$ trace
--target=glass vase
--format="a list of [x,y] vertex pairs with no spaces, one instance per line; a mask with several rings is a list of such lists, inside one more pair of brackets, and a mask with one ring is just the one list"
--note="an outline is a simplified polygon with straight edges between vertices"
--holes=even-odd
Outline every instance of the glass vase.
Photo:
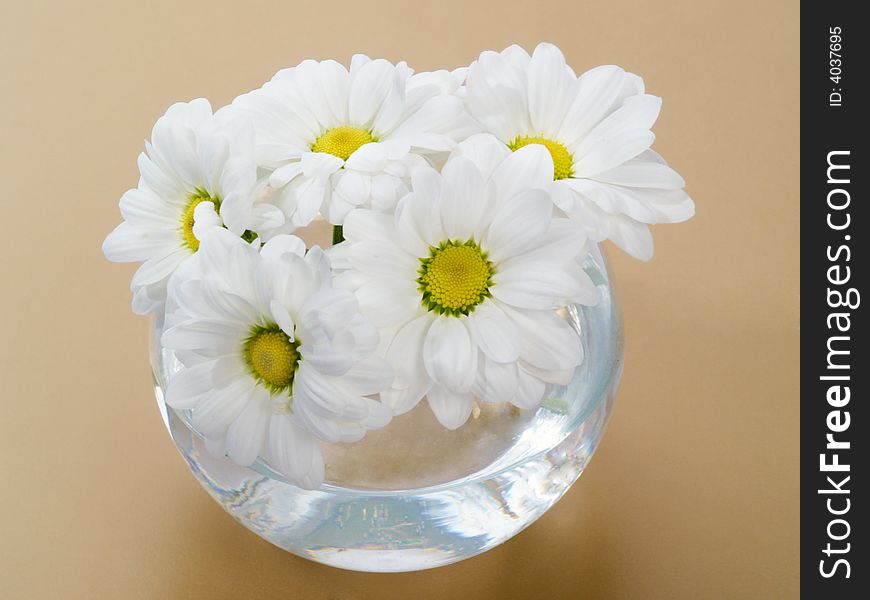
[[379,572],[413,571],[445,565],[477,555],[516,535],[550,508],[580,476],[599,443],[612,408],[622,366],[622,345],[620,312],[604,258],[595,245],[583,265],[601,293],[597,306],[571,306],[559,312],[580,335],[586,357],[567,386],[551,386],[538,409],[520,410],[508,404],[480,403],[467,424],[452,432],[439,425],[425,402],[354,444],[324,444],[325,482],[318,490],[303,490],[291,484],[261,460],[246,468],[209,452],[203,439],[191,426],[189,411],[170,409],[162,400],[166,382],[180,366],[173,353],[159,345],[159,324],[153,327],[151,356],[157,401],[172,439],[203,488],[237,521],[274,545],[310,560],[346,569]]

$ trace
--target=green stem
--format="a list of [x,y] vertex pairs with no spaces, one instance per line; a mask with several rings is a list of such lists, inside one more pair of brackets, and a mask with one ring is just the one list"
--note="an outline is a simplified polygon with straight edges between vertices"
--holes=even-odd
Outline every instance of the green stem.
[[344,241],[343,231],[343,227],[340,225],[335,225],[333,229],[332,242],[334,246]]

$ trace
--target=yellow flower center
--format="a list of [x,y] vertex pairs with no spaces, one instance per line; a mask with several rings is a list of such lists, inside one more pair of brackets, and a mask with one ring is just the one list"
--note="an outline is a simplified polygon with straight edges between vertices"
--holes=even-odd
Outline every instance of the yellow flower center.
[[370,131],[358,128],[347,126],[340,126],[329,130],[323,134],[312,144],[311,149],[314,152],[322,152],[331,154],[344,160],[346,160],[357,150],[365,144],[377,141]]
[[195,222],[194,214],[197,206],[204,201],[214,202],[215,210],[219,214],[221,201],[219,197],[211,197],[208,192],[198,187],[189,197],[189,202],[185,208],[180,219],[181,225],[181,232],[184,243],[192,252],[196,252],[199,248],[200,242],[194,234],[193,229]]
[[564,145],[558,142],[541,137],[536,137],[527,136],[523,137],[518,137],[508,145],[513,152],[530,144],[540,144],[547,148],[552,158],[554,165],[554,180],[569,178],[573,175],[573,158]]
[[288,335],[275,324],[262,327],[256,327],[244,343],[243,348],[243,356],[250,372],[253,376],[273,393],[286,392],[291,392],[294,378],[301,357],[298,351],[299,340],[291,341]]
[[439,246],[430,248],[430,257],[420,260],[421,265],[417,282],[422,293],[422,305],[435,313],[453,316],[467,315],[486,298],[490,296],[489,288],[492,284],[492,278],[494,267],[480,247],[472,238],[465,242],[455,241],[442,242]]

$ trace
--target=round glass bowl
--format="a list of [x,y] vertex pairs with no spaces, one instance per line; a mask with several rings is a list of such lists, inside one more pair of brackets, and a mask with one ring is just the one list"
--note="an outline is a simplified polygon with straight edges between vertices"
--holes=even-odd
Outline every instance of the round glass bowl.
[[620,312],[600,248],[595,245],[583,265],[600,290],[601,300],[595,307],[572,306],[560,312],[579,333],[586,355],[569,385],[550,388],[539,408],[533,410],[483,403],[465,425],[452,432],[439,425],[425,401],[409,412],[394,418],[386,428],[370,432],[362,441],[352,444],[323,444],[326,481],[318,491],[303,490],[289,483],[261,460],[246,468],[210,453],[200,435],[191,427],[189,411],[172,410],[162,401],[165,383],[180,366],[173,353],[159,345],[159,328],[155,326],[151,347],[156,397],[171,437],[195,476],[212,497],[240,523],[276,546],[311,560],[346,569],[380,572],[414,571],[448,564],[479,554],[511,538],[547,511],[580,476],[601,438],[610,413],[623,362]]

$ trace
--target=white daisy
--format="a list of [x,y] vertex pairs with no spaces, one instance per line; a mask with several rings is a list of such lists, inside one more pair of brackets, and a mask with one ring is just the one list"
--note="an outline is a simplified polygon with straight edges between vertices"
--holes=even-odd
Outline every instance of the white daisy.
[[332,249],[338,284],[354,289],[362,310],[382,331],[382,351],[396,372],[393,388],[380,396],[399,414],[415,406],[425,394],[439,422],[450,429],[463,425],[472,410],[475,397],[492,402],[510,402],[525,409],[538,405],[548,383],[567,383],[583,356],[579,336],[555,310],[573,303],[594,304],[598,292],[576,260],[586,250],[583,228],[570,219],[553,216],[553,201],[545,190],[551,186],[553,164],[549,154],[541,146],[528,146],[499,160],[490,149],[501,144],[491,136],[476,136],[460,144],[460,154],[449,159],[440,174],[432,168],[417,169],[412,175],[413,191],[399,202],[394,215],[359,209],[348,214],[344,227],[346,241]]
[[376,330],[360,314],[353,293],[333,287],[329,261],[317,246],[306,253],[304,243],[294,236],[279,235],[267,242],[259,253],[254,246],[218,227],[207,232],[195,260],[188,262],[170,284],[171,325],[162,336],[162,345],[175,350],[183,368],[169,380],[165,402],[176,409],[192,409],[192,426],[239,465],[249,465],[260,455],[293,483],[309,489],[320,486],[325,470],[318,442],[352,442],[361,439],[367,430],[384,426],[392,418],[389,407],[365,396],[377,393],[389,385],[392,371],[383,359],[375,355],[378,338]]
[[554,200],[561,209],[585,226],[590,237],[597,241],[608,238],[633,256],[646,261],[653,255],[653,242],[646,224],[681,222],[694,215],[694,205],[683,189],[685,181],[650,148],[655,136],[650,130],[659,113],[661,99],[645,93],[642,79],[615,66],[600,66],[577,77],[558,48],[550,44],[539,44],[531,56],[519,46],[512,46],[500,53],[484,52],[469,69],[465,99],[470,113],[490,132],[513,150],[532,144],[546,146],[553,158]]
[[120,200],[120,210],[124,220],[105,240],[102,250],[109,260],[117,262],[143,262],[132,279],[134,313],[145,314],[158,311],[163,307],[168,279],[180,264],[198,249],[201,235],[208,228],[222,225],[237,235],[251,238],[258,231],[283,224],[283,214],[273,206],[256,201],[256,165],[253,161],[253,129],[246,130],[240,122],[218,123],[207,100],[198,99],[188,103],[173,104],[154,126],[151,139],[138,161],[141,177],[137,188],[127,191]]
[[287,218],[287,227],[308,225],[320,211],[332,223],[341,224],[348,211],[357,206],[391,211],[398,199],[406,193],[409,169],[426,163],[425,156],[450,150],[455,140],[477,127],[464,110],[462,101],[454,95],[464,79],[465,70],[415,74],[403,61],[395,65],[383,59],[372,60],[363,55],[354,55],[349,70],[338,62],[306,60],[295,67],[280,71],[260,89],[238,97],[227,110],[250,115],[256,127],[258,163],[269,173],[267,182],[276,190],[271,200],[282,208]]

